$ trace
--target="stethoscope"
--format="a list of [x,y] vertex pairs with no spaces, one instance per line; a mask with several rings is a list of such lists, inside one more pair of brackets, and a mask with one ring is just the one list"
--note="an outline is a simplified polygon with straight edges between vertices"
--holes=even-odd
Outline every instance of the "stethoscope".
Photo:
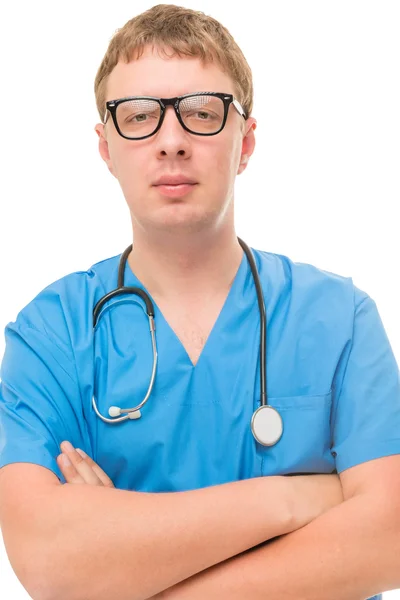
[[[267,333],[266,314],[262,290],[257,269],[251,249],[241,239],[237,238],[246,255],[249,262],[257,294],[260,317],[260,370],[261,392],[261,404],[254,412],[251,421],[251,429],[255,440],[264,446],[272,446],[278,442],[283,432],[283,421],[278,411],[267,403],[266,358],[266,347]],[[147,401],[151,393],[154,384],[157,362],[157,354],[154,317],[154,306],[147,293],[141,287],[124,287],[124,277],[126,261],[134,245],[130,245],[121,256],[118,271],[118,281],[117,288],[103,296],[96,304],[93,311],[93,335],[102,314],[101,310],[104,304],[114,297],[123,294],[135,294],[142,298],[146,305],[146,312],[148,317],[153,351],[153,366],[149,385],[146,395],[140,404],[134,408],[124,409],[114,406],[110,407],[109,414],[113,419],[106,418],[101,415],[97,408],[94,396],[92,402],[96,414],[106,423],[115,423],[129,419],[137,419],[141,417],[140,409]],[[126,416],[115,418],[122,413],[127,413]]]

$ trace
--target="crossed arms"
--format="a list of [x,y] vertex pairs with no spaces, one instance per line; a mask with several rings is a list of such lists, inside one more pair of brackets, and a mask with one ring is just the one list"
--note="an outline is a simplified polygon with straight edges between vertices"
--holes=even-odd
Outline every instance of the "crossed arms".
[[399,454],[368,462],[343,472],[340,477],[343,493],[340,497],[332,475],[317,475],[294,477],[262,477],[186,492],[152,494],[84,485],[55,485],[40,501],[33,502],[28,513],[31,532],[29,549],[35,560],[25,583],[35,590],[34,600],[108,600],[114,596],[122,600],[144,600],[150,598],[191,599],[207,598],[255,600],[259,598],[300,599],[362,600],[376,593],[400,586],[400,483]]

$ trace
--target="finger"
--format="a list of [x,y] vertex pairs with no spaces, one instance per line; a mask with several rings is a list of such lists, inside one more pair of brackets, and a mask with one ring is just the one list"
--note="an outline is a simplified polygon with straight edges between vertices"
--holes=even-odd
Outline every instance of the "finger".
[[62,452],[66,454],[79,475],[83,478],[84,482],[91,485],[102,485],[102,481],[100,479],[94,471],[90,466],[75,449],[69,442],[62,442],[61,447]]
[[[59,467],[67,483],[76,484],[84,484],[86,483],[84,479],[76,470],[65,454],[61,453],[56,460]],[[66,457],[68,461],[67,465],[65,461]]]
[[109,487],[115,487],[112,481],[108,476],[95,461],[82,450],[80,448],[76,448],[77,451],[87,463],[91,467],[102,482],[104,486]]

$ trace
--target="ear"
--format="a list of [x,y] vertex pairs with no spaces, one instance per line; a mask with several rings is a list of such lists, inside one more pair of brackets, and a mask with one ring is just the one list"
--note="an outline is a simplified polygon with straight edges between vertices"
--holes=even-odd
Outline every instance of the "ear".
[[105,162],[110,172],[116,177],[113,166],[109,151],[108,143],[107,139],[107,135],[104,124],[98,123],[94,128],[99,137],[99,152],[102,158]]
[[257,126],[257,121],[253,117],[249,117],[246,121],[245,124],[240,161],[237,173],[239,174],[243,172],[247,165],[249,158],[252,154],[255,148],[255,138],[254,131]]

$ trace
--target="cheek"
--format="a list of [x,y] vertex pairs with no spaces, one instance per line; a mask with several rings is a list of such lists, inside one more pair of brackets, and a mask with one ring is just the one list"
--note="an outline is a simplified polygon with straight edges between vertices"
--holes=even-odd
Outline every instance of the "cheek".
[[236,169],[236,158],[235,154],[232,150],[232,147],[226,147],[221,149],[215,154],[213,162],[209,172],[213,175],[210,182],[214,179],[215,184],[216,183],[218,188],[224,188],[231,187],[232,181],[235,177]]
[[118,148],[114,155],[114,163],[116,171],[116,175],[124,192],[128,192],[131,190],[137,190],[150,184],[147,161],[144,153],[133,151],[129,148]]

